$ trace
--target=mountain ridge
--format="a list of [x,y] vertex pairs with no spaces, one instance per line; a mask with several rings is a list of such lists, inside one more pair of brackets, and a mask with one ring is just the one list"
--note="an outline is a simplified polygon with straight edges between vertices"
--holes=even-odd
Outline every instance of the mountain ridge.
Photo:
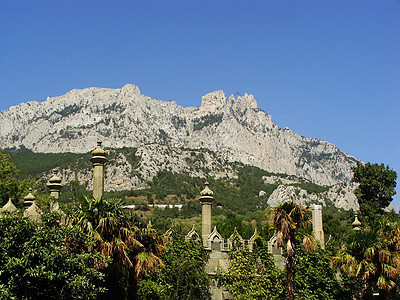
[[101,139],[105,147],[117,148],[128,147],[138,147],[150,144],[160,144],[175,148],[210,149],[223,159],[229,161],[237,161],[259,167],[274,173],[283,173],[305,178],[319,185],[349,184],[352,176],[351,169],[358,160],[352,156],[342,152],[333,144],[317,139],[303,137],[288,129],[279,128],[272,120],[272,116],[259,109],[253,94],[227,98],[222,90],[203,95],[200,107],[185,107],[177,105],[175,101],[163,101],[142,95],[136,85],[128,84],[120,89],[96,88],[74,89],[59,97],[49,97],[43,102],[33,101],[14,106],[8,110],[0,112],[0,148],[16,148],[23,146],[35,152],[63,152],[84,153],[91,149]]

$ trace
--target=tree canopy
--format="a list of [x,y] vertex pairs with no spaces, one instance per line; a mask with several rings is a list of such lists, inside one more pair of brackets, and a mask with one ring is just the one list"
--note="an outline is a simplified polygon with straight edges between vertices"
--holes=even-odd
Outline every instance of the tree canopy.
[[274,266],[274,257],[268,251],[267,241],[258,236],[255,241],[254,248],[252,252],[243,247],[236,247],[230,254],[230,266],[227,272],[218,274],[218,281],[227,288],[235,297],[235,299],[242,300],[269,299],[281,299],[284,294],[284,272]]
[[354,174],[352,181],[359,184],[355,191],[355,194],[359,202],[361,214],[369,220],[373,220],[377,214],[381,215],[384,209],[389,205],[392,200],[392,198],[396,193],[395,189],[397,176],[396,172],[383,164],[373,164],[369,163],[363,164],[358,162],[356,166],[352,168]]
[[10,157],[8,154],[4,154],[0,152],[0,205],[4,205],[10,197],[14,202],[14,204],[18,205],[18,202],[26,195],[22,195],[28,190],[30,180],[24,180],[20,182],[16,179],[16,175],[17,175],[19,171],[11,161],[10,163]]
[[346,242],[343,247],[333,259],[334,264],[339,267],[341,271],[357,281],[359,285],[354,289],[359,291],[361,299],[370,299],[374,291],[378,291],[383,300],[386,295],[393,290],[399,282],[400,274],[400,229],[398,224],[384,220],[378,227],[370,228],[369,227],[359,231],[352,231],[346,238]]
[[106,260],[102,255],[93,252],[93,241],[77,227],[71,226],[60,226],[56,215],[46,215],[41,222],[34,222],[15,213],[3,213],[0,218],[0,299],[97,299],[105,290],[104,285],[104,276],[98,269]]

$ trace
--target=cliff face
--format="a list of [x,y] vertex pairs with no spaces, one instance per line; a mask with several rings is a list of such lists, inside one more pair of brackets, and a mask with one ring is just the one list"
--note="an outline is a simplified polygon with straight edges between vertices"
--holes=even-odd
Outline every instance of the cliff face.
[[227,99],[221,90],[205,95],[199,108],[178,106],[174,101],[165,102],[141,95],[138,86],[129,84],[120,89],[90,88],[79,90],[73,90],[60,97],[49,97],[45,102],[30,102],[20,104],[0,113],[0,148],[10,148],[23,146],[35,152],[87,152],[93,148],[97,140],[102,140],[104,147],[118,148],[123,147],[140,147],[151,144],[166,145],[173,149],[189,148],[193,149],[206,148],[215,152],[222,160],[237,161],[256,166],[274,173],[283,173],[302,177],[320,185],[349,184],[351,177],[351,167],[358,161],[353,157],[340,151],[335,145],[316,139],[302,137],[290,130],[280,128],[272,121],[271,116],[259,109],[253,96],[246,94],[237,98],[232,96]]
[[358,210],[359,209],[359,205],[356,197],[353,192],[352,188],[348,186],[335,185],[331,187],[328,191],[318,194],[314,193],[309,193],[305,190],[295,186],[290,186],[280,185],[273,192],[268,199],[268,205],[271,207],[275,207],[287,201],[294,201],[298,204],[302,205],[306,205],[310,203],[316,203],[320,204],[325,205],[327,200],[333,203],[336,207],[345,209],[346,210],[351,210],[349,209]]

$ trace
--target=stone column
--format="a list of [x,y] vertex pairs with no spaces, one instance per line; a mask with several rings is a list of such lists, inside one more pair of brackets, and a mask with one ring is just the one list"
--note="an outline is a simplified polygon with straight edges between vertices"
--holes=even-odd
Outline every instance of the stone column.
[[91,161],[93,164],[93,198],[95,199],[99,199],[103,196],[104,188],[104,165],[108,160],[106,157],[106,153],[101,147],[101,142],[97,142],[97,147],[96,149],[92,151],[92,156]]
[[49,180],[47,184],[47,185],[50,190],[50,196],[56,199],[60,199],[59,198],[60,191],[63,186],[61,183],[62,179],[58,176],[58,172],[55,168],[53,171],[53,175]]
[[206,248],[207,246],[207,240],[209,236],[211,233],[212,225],[212,221],[211,206],[214,199],[213,194],[213,190],[212,192],[209,188],[209,183],[207,182],[205,183],[205,187],[200,193],[201,197],[200,195],[199,201],[200,200],[202,204],[202,234],[203,244]]
[[32,194],[32,190],[30,187],[28,195],[24,197],[24,205],[26,209],[25,209],[23,214],[24,216],[25,217],[30,219],[34,221],[40,221],[42,213],[40,209],[37,206],[35,202],[36,197]]
[[47,184],[47,185],[50,190],[50,196],[52,199],[50,205],[50,211],[53,212],[59,211],[59,204],[57,201],[59,198],[61,188],[63,187],[61,183],[62,179],[58,176],[58,172],[57,169],[53,169],[53,175],[49,180]]
[[320,205],[312,205],[313,210],[312,211],[312,218],[313,232],[314,236],[320,243],[323,248],[324,245],[324,233],[323,229],[322,210],[322,206]]
[[25,209],[29,208],[34,202],[36,199],[36,198],[32,193],[32,188],[29,188],[29,193],[24,198],[24,205]]

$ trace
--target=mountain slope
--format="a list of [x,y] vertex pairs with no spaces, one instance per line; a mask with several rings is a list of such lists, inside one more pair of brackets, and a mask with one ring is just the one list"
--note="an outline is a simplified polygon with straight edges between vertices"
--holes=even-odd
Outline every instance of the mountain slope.
[[0,113],[0,148],[16,148],[23,146],[35,152],[67,152],[84,153],[93,148],[97,140],[102,140],[105,147],[120,148],[125,147],[138,147],[150,144],[164,144],[174,149],[187,148],[195,149],[204,148],[214,151],[222,160],[237,161],[256,166],[274,173],[282,173],[304,178],[321,185],[332,185],[338,183],[349,184],[351,177],[351,167],[358,161],[353,157],[340,151],[335,145],[316,139],[302,137],[290,130],[279,128],[272,120],[271,116],[259,109],[253,95],[226,98],[222,90],[205,95],[199,108],[178,106],[174,101],[165,102],[142,95],[137,86],[129,84],[120,89],[89,88],[81,90],[73,90],[60,97],[49,98],[43,102],[33,102],[23,103]]
[[[182,199],[193,199],[197,196],[206,179],[211,183],[218,203],[236,212],[253,211],[259,209],[264,210],[267,206],[274,207],[287,200],[293,200],[300,204],[334,204],[337,208],[352,209],[358,209],[357,200],[350,187],[336,185],[329,187],[323,187],[292,175],[274,174],[256,167],[224,161],[213,152],[207,149],[179,149],[157,144],[152,144],[134,148],[107,149],[109,159],[105,169],[105,191],[117,196],[137,196],[143,200],[155,195],[153,200],[160,203],[164,203],[169,200],[176,204],[179,198],[185,203]],[[10,152],[11,160],[20,171],[19,175],[21,179],[31,176],[37,180],[39,190],[44,190],[46,182],[53,174],[52,168],[58,169],[64,188],[62,192],[62,199],[69,201],[74,197],[72,191],[77,188],[77,182],[87,190],[92,190],[93,178],[92,164],[90,162],[90,153],[79,154],[67,153],[34,153],[25,150],[21,152]]]

